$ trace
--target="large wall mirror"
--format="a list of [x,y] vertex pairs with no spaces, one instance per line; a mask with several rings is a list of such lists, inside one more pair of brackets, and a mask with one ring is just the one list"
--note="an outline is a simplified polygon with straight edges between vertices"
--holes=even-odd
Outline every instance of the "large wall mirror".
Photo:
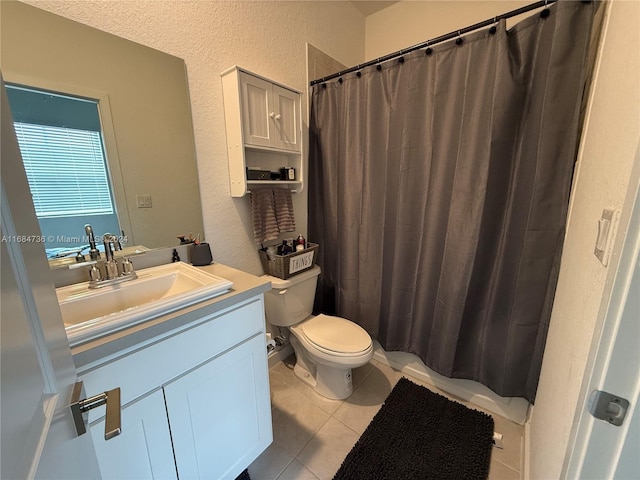
[[[84,226],[90,223],[98,240],[106,231],[120,236],[125,246],[155,248],[178,245],[177,235],[202,235],[203,226],[189,94],[184,60],[18,2],[4,0],[0,3],[1,39],[0,67],[7,87],[21,150],[29,143],[30,154],[23,154],[38,216],[49,257],[62,256],[84,246],[88,239]],[[61,140],[71,138],[72,147],[59,145]],[[86,149],[78,152],[74,145],[84,145],[86,136]],[[72,155],[57,152],[73,147]]]

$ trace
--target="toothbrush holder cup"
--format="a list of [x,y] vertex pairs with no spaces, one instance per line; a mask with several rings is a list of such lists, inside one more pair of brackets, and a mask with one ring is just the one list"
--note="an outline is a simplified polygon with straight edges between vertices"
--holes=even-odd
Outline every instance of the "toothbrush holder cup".
[[203,266],[208,265],[212,263],[212,255],[209,243],[201,243],[199,244],[195,244],[191,246],[190,257],[192,265],[197,266]]

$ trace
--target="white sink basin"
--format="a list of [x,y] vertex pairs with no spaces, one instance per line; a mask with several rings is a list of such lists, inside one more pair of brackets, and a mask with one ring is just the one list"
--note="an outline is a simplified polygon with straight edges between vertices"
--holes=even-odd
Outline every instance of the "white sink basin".
[[160,315],[224,293],[232,287],[233,283],[225,279],[209,274],[182,261],[170,264],[139,270],[137,279],[97,289],[89,289],[86,282],[56,289],[58,300],[69,341],[72,346],[86,340],[124,328]]

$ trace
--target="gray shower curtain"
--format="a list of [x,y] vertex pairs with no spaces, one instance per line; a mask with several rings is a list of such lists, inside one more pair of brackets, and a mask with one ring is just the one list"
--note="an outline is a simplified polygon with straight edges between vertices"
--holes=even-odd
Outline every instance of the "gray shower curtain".
[[590,40],[598,6],[593,3],[561,2],[550,7],[549,17],[531,16],[508,31],[501,20],[494,34],[486,30],[466,36],[461,45],[451,42],[434,46],[429,55],[423,49],[404,56],[404,63],[397,60],[363,70],[312,88],[309,173],[309,239],[320,244],[318,262],[322,269],[316,300],[316,311],[339,314],[360,324],[389,351],[412,352],[439,374],[481,382],[502,396],[519,396],[534,401],[558,272],[574,163],[576,159]]

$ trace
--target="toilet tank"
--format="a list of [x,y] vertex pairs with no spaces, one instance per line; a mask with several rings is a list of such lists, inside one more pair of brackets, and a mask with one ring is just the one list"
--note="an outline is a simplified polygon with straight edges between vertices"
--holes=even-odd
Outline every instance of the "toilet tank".
[[311,315],[313,307],[318,276],[321,270],[317,265],[311,269],[296,275],[286,280],[266,275],[264,276],[272,282],[272,289],[265,294],[265,310],[267,322],[273,325],[287,327],[297,324]]

